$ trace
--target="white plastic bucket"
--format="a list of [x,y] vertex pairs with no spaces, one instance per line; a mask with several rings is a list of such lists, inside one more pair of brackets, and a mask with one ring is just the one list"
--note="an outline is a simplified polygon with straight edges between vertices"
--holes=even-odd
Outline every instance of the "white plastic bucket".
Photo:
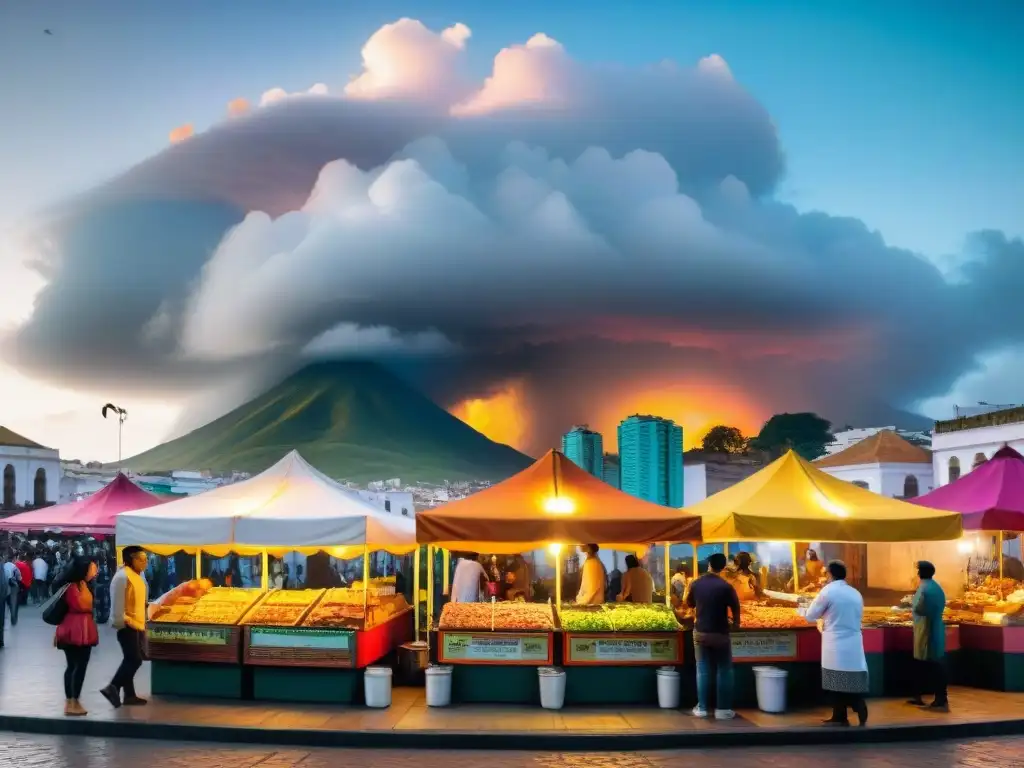
[[373,708],[389,708],[392,701],[392,669],[387,667],[367,667],[364,673],[364,689],[366,706]]
[[560,710],[564,704],[566,681],[566,675],[564,671],[558,668],[548,667],[540,667],[538,672],[541,706],[545,709]]
[[769,713],[784,713],[786,709],[786,689],[788,673],[784,670],[774,667],[766,667],[762,666],[753,668],[755,676],[756,693],[759,710]]
[[659,707],[669,709],[678,709],[680,702],[680,674],[674,667],[662,667],[657,670],[657,686]]
[[430,666],[425,670],[426,686],[426,702],[428,707],[445,707],[450,706],[451,700],[452,676],[452,666]]

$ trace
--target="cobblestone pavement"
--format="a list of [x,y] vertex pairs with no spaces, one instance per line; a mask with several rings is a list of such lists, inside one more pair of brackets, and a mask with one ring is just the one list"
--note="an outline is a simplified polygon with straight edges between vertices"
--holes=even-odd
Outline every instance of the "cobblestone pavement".
[[368,750],[303,750],[270,747],[252,748],[198,744],[45,736],[28,736],[0,733],[0,764],[20,768],[137,768],[148,765],[170,768],[324,768],[364,764],[379,768],[448,768],[453,762],[461,768],[664,768],[697,764],[704,768],[721,768],[755,764],[775,768],[984,768],[991,766],[1018,766],[1024,763],[1024,738],[991,739],[958,743],[949,742],[880,746],[844,746],[840,751],[821,747],[674,751],[643,753],[616,753],[442,752]]

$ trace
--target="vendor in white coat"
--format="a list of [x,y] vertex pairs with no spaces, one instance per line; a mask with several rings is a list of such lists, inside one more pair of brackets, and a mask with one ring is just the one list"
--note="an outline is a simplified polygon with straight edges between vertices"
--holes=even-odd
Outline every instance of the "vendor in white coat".
[[863,599],[860,593],[846,582],[847,570],[843,562],[833,561],[827,565],[828,582],[807,609],[805,615],[809,621],[818,622],[822,633],[822,686],[832,700],[833,712],[831,717],[823,722],[827,727],[849,727],[848,709],[853,708],[862,727],[867,723],[868,712],[864,697],[868,690],[868,670],[862,637]]

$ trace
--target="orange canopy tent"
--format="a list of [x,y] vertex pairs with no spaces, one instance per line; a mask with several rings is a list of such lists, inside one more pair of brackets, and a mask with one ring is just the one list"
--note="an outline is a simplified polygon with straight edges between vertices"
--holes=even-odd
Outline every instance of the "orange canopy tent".
[[551,451],[528,468],[505,481],[471,496],[417,514],[417,541],[449,549],[464,549],[494,553],[515,553],[536,549],[550,543],[621,545],[622,550],[659,542],[698,541],[701,535],[701,519],[684,511],[648,502],[619,491],[581,469],[560,452]]

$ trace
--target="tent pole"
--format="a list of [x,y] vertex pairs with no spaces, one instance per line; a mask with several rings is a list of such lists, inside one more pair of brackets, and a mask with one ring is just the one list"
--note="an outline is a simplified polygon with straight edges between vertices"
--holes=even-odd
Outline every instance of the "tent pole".
[[555,556],[555,602],[556,609],[562,604],[562,574],[561,559],[562,547],[558,546],[554,554]]
[[368,545],[364,544],[363,565],[363,576],[364,598],[363,602],[364,612],[364,627],[367,620],[368,595],[370,572],[370,566]]
[[195,553],[194,562],[194,574],[193,578],[198,579],[202,578],[201,560],[202,556],[202,552],[201,548],[197,548]]
[[269,552],[265,548],[261,554],[261,589],[265,592],[269,590],[270,581],[269,580]]
[[413,600],[415,623],[415,633],[417,642],[420,637],[420,580],[420,548],[418,544],[414,552],[413,563]]
[[797,551],[797,545],[794,540],[791,544],[791,553],[793,564],[793,577],[794,593],[798,594],[800,589],[799,584],[798,556]]
[[428,639],[433,625],[434,599],[434,549],[433,545],[428,545],[427,550],[427,627]]
[[449,594],[450,588],[450,560],[451,554],[449,549],[444,549],[442,553],[443,585],[442,594]]
[[1000,600],[1004,599],[1003,588],[1004,564],[1004,532],[1000,529],[998,537],[998,550],[999,584],[999,590]]
[[698,544],[695,540],[691,545],[693,549],[693,578],[699,577],[699,565]]
[[665,541],[664,566],[665,600],[666,606],[671,607],[671,595],[670,572],[671,563],[670,550],[670,543]]

